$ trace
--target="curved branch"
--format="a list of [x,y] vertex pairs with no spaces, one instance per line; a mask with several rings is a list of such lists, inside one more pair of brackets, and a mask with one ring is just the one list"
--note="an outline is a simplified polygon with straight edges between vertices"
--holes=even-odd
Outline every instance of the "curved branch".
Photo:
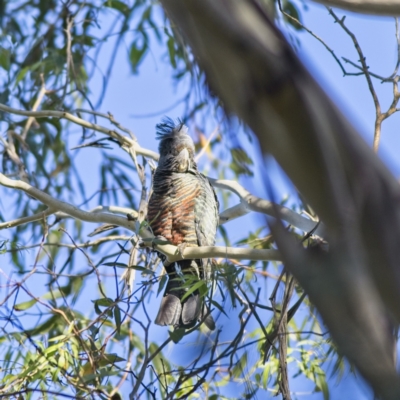
[[383,114],[381,110],[381,107],[378,96],[374,87],[368,65],[367,65],[365,57],[355,34],[346,26],[344,22],[345,18],[339,18],[331,8],[328,8],[329,13],[334,19],[341,27],[351,39],[358,54],[361,65],[361,69],[366,79],[368,87],[374,103],[375,109],[375,124],[373,146],[374,151],[377,152],[379,145],[381,133],[381,127],[383,120]]
[[[136,210],[125,207],[113,206],[102,206],[100,205],[88,211],[89,212],[95,214],[117,214],[125,216],[129,214],[129,216],[133,219],[137,219],[138,214]],[[58,218],[73,218],[72,216],[68,214],[61,211],[58,211],[54,213]]]
[[[317,224],[318,223],[300,215],[288,208],[253,195],[245,189],[237,182],[228,180],[219,180],[208,178],[213,186],[231,191],[238,195],[241,201],[241,203],[224,211],[220,215],[220,224],[222,224],[246,214],[251,211],[258,212],[286,221],[291,225],[306,232],[310,232],[314,230]],[[319,236],[323,236],[324,226],[320,224],[315,231],[314,234]]]
[[221,225],[232,220],[248,214],[249,212],[248,208],[244,205],[244,204],[240,203],[223,211],[219,216],[219,224]]
[[327,6],[337,7],[354,12],[361,13],[373,14],[378,15],[400,15],[400,0],[312,0],[315,2],[323,4]]
[[90,210],[90,212],[95,213],[101,213],[108,212],[114,214],[118,214],[126,216],[128,213],[133,218],[137,218],[138,214],[136,210],[130,208],[117,206],[104,206],[100,205]]
[[81,109],[79,108],[74,110],[74,112],[79,113],[86,113],[104,118],[108,119],[111,123],[117,127],[117,128],[126,133],[128,133],[131,138],[132,139],[136,141],[137,140],[135,136],[132,131],[127,128],[123,126],[117,121],[116,121],[114,117],[110,112],[106,114],[99,112],[98,112],[91,110]]
[[15,109],[0,103],[0,111],[1,111],[17,115],[39,118],[44,118],[51,117],[68,120],[83,127],[97,131],[117,140],[123,148],[133,148],[137,154],[144,156],[157,161],[159,157],[157,153],[147,149],[142,148],[136,141],[121,134],[114,130],[111,130],[103,126],[89,122],[66,112],[49,110],[43,111],[30,111]]
[[115,224],[132,231],[136,230],[134,222],[122,217],[106,213],[94,213],[82,210],[68,203],[55,199],[49,195],[38,189],[33,187],[27,183],[19,180],[12,180],[0,173],[0,184],[6,187],[21,190],[40,201],[51,209],[61,211],[73,217],[87,222],[104,223]]
[[[54,214],[59,218],[71,218],[72,216],[68,214],[61,211],[57,211],[56,209],[49,208],[44,211],[36,213],[30,216],[18,218],[13,220],[0,223],[0,230],[12,228],[21,225],[31,222],[37,221]],[[112,206],[98,206],[88,212],[93,213],[104,213],[105,211],[112,214],[129,215],[134,219],[138,218],[137,217],[137,213],[135,210],[124,207]]]

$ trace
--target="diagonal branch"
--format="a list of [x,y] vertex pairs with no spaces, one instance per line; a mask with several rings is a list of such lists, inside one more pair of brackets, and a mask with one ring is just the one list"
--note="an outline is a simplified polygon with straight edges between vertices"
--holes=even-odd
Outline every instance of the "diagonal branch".
[[323,4],[327,6],[342,8],[350,11],[355,12],[378,15],[400,15],[400,0],[312,0],[315,2]]
[[[55,209],[49,208],[45,210],[26,217],[22,217],[17,219],[0,223],[0,230],[12,228],[17,226],[36,221],[41,220],[45,217],[55,214],[57,218],[71,218],[71,215],[57,210]],[[106,213],[123,215],[125,216],[129,214],[132,220],[137,218],[137,213],[135,210],[124,207],[112,206],[98,206],[88,212],[93,213]]]
[[52,117],[61,119],[65,119],[83,127],[97,131],[117,140],[124,149],[134,148],[136,153],[154,160],[158,160],[159,156],[157,153],[147,149],[142,148],[136,141],[114,130],[111,130],[103,126],[86,121],[67,112],[61,111],[45,110],[47,111],[30,111],[15,109],[0,103],[0,111],[1,111],[13,114],[37,118],[45,118]]
[[346,17],[339,18],[331,8],[328,8],[329,13],[334,19],[341,27],[351,39],[358,54],[361,65],[361,69],[367,81],[367,84],[373,100],[375,108],[375,124],[373,146],[374,151],[377,152],[379,145],[381,133],[381,126],[384,118],[381,110],[381,106],[376,92],[374,87],[366,60],[361,48],[356,37],[344,23]]
[[0,230],[3,229],[7,229],[11,228],[31,222],[42,220],[46,217],[55,213],[56,213],[57,209],[53,208],[50,207],[45,210],[41,212],[36,213],[30,216],[18,218],[13,220],[0,223]]
[[9,188],[21,190],[30,195],[49,207],[49,209],[61,211],[73,217],[83,221],[99,223],[106,223],[115,224],[130,230],[135,231],[134,223],[126,218],[106,213],[93,213],[82,210],[68,203],[55,199],[49,195],[25,182],[18,180],[12,180],[0,173],[0,184]]
[[400,381],[392,359],[392,351],[387,344],[387,328],[383,317],[385,308],[400,324],[400,276],[399,271],[400,249],[397,242],[400,235],[400,187],[394,178],[324,92],[295,54],[286,39],[256,1],[204,0],[200,2],[177,0],[160,0],[169,16],[188,42],[205,75],[211,90],[219,97],[227,113],[238,115],[255,134],[264,154],[272,154],[324,223],[330,246],[328,254],[319,248],[301,249],[283,227],[273,232],[287,269],[295,276],[319,311],[339,348],[357,368],[382,399],[400,399]]
[[300,215],[288,208],[253,195],[240,185],[238,182],[229,180],[219,180],[208,178],[213,186],[219,188],[231,191],[240,197],[241,203],[226,210],[220,214],[220,224],[223,224],[248,213],[251,211],[262,213],[287,222],[291,225],[305,232],[313,232],[313,234],[324,237],[324,226],[315,221],[313,221]]

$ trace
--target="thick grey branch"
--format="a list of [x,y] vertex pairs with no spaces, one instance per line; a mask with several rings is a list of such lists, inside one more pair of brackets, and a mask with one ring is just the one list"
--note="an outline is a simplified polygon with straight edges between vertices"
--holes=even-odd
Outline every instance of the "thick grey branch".
[[215,258],[230,258],[240,260],[280,261],[281,257],[279,251],[273,249],[269,250],[254,249],[211,246],[193,247],[187,247],[183,250],[183,254],[181,254],[178,248],[171,244],[159,244],[153,245],[153,238],[144,239],[144,243],[149,247],[153,247],[155,248],[166,256],[170,263],[184,259]]
[[313,233],[322,237],[323,235],[324,227],[321,225],[316,228],[317,222],[311,220],[300,215],[288,208],[255,196],[242,187],[238,182],[227,180],[218,180],[209,178],[209,179],[213,186],[231,191],[238,195],[242,203],[226,210],[220,214],[220,224],[222,224],[246,214],[251,211],[262,213],[285,221],[291,225],[306,232],[310,232],[316,229]]
[[[385,322],[381,319],[385,309],[400,323],[400,247],[398,243],[400,236],[400,188],[398,183],[330,100],[301,63],[286,40],[259,6],[257,0],[204,0],[200,2],[180,0],[161,0],[169,16],[191,46],[213,92],[219,96],[228,112],[236,114],[251,128],[258,138],[262,151],[273,155],[324,223],[327,239],[330,245],[329,256],[314,257],[303,254],[304,250],[293,251],[295,243],[282,234],[277,234],[278,244],[287,267],[301,284],[321,314],[339,348],[357,367],[382,399],[400,399],[400,380],[392,360],[390,345],[385,347]],[[327,301],[327,288],[330,288],[331,301]],[[334,296],[340,296],[340,302],[335,303]],[[379,7],[386,2],[378,1]]]
[[[53,214],[60,218],[72,218],[72,216],[68,214],[61,211],[57,211],[56,209],[49,208],[44,211],[26,217],[22,217],[17,219],[0,223],[0,229],[7,229],[11,228],[31,222],[37,221],[42,219]],[[137,218],[137,211],[123,207],[113,206],[98,206],[88,212],[93,213],[103,213],[105,212],[113,214],[127,215],[128,214],[132,216],[132,218]]]
[[[136,219],[138,214],[136,210],[130,209],[125,207],[113,206],[98,206],[94,208],[88,211],[88,212],[96,214],[108,213],[110,214],[123,215],[125,216],[129,214],[132,218]],[[61,211],[56,211],[55,215],[60,218],[71,218],[72,216],[68,214]]]

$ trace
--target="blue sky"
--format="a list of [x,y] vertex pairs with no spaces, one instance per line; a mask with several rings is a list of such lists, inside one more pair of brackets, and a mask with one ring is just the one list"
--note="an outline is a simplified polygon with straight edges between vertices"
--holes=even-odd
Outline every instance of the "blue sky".
[[[114,71],[100,111],[111,111],[120,122],[133,130],[142,145],[157,151],[157,143],[154,137],[154,127],[165,113],[174,118],[179,117],[183,110],[183,105],[178,106],[167,112],[162,112],[178,101],[184,93],[183,87],[174,87],[171,83],[171,68],[160,60],[160,46],[154,45],[152,52],[140,67],[138,75],[132,76],[124,45],[119,53]],[[304,32],[298,35],[300,42],[298,53],[317,79],[361,133],[368,143],[372,144],[375,109],[364,77],[344,77],[337,63],[321,44],[308,34]],[[357,35],[371,70],[382,75],[388,75],[393,71],[397,58],[394,22],[394,18],[380,18],[346,13],[346,25]],[[328,14],[327,10],[322,6],[307,2],[308,11],[302,11],[304,23],[334,49],[337,55],[346,57],[356,62],[358,57],[353,44],[350,39]],[[400,176],[400,163],[398,155],[400,143],[400,136],[398,130],[399,116],[395,115],[384,123],[380,150],[379,154],[396,176]],[[335,387],[335,379],[330,380],[332,399],[372,399],[371,394],[360,379],[347,376]],[[279,199],[292,190],[283,174],[276,167],[274,161],[269,161],[268,167],[275,194]],[[98,172],[94,163],[87,163],[88,155],[96,157],[96,148],[82,151],[81,156],[77,157],[78,168],[93,176]],[[373,80],[384,109],[391,100],[392,86]],[[254,179],[246,179],[241,183],[257,195],[265,197],[266,193],[261,184],[262,180],[256,175]],[[309,395],[310,385],[304,382],[294,385],[299,394],[299,398],[322,399],[322,394]],[[240,230],[242,235],[244,226],[249,230],[260,225],[260,216],[252,216],[240,222]],[[98,90],[95,81],[90,85],[94,96]],[[160,111],[158,116],[140,118],[136,116],[143,116]],[[235,231],[239,225],[231,224],[229,229]],[[102,55],[107,62],[107,50]],[[345,65],[350,72],[354,70],[351,66]],[[338,15],[344,15],[342,11],[337,11]],[[298,2],[299,8],[302,9],[302,3]],[[213,122],[209,124],[211,133]],[[111,47],[112,41],[105,46]],[[94,183],[93,191],[98,188]],[[261,164],[260,157],[256,157]],[[91,193],[89,187],[87,193]]]
[[[307,33],[300,34],[301,45],[299,53],[303,60],[313,73],[314,77],[320,82],[350,120],[358,129],[366,140],[368,144],[372,144],[375,113],[373,102],[364,76],[350,76],[344,77],[337,63],[321,44]],[[357,37],[371,71],[386,77],[392,73],[397,61],[397,45],[395,37],[395,23],[393,17],[378,17],[362,15],[336,10],[339,16],[346,15],[345,24]],[[358,56],[352,41],[339,25],[334,23],[326,8],[318,4],[307,2],[310,11],[303,13],[305,25],[324,40],[335,52],[339,58],[345,57],[354,62],[358,61]],[[400,165],[398,151],[400,144],[400,136],[398,130],[400,115],[396,114],[383,122],[381,143],[379,155],[396,176],[400,176]],[[386,110],[392,100],[392,83],[381,84],[379,80],[373,78],[375,89],[381,102],[382,109]],[[343,62],[348,72],[356,72],[355,68]]]
[[[155,126],[165,114],[174,118],[182,116],[184,106],[180,105],[167,112],[164,111],[183,97],[185,87],[181,86],[175,87],[171,81],[172,69],[161,58],[162,48],[153,42],[152,51],[140,67],[138,76],[132,74],[128,63],[128,43],[123,45],[117,55],[116,66],[112,75],[100,112],[112,112],[115,118],[134,132],[142,146],[156,151],[158,144],[155,139]],[[371,145],[375,113],[372,100],[364,77],[343,77],[340,69],[336,62],[323,46],[307,33],[297,34],[300,41],[298,53],[317,79],[361,133],[367,142]],[[380,18],[347,13],[346,24],[357,36],[372,71],[382,75],[389,75],[393,70],[397,60],[394,18]],[[308,11],[303,11],[303,1],[298,3],[305,24],[333,48],[339,57],[344,56],[356,62],[358,57],[350,39],[332,19],[324,7],[307,2]],[[379,155],[397,177],[400,176],[399,150],[400,146],[399,115],[394,115],[384,123]],[[79,151],[75,159],[76,168],[81,171],[88,196],[98,189],[98,163],[100,155],[98,149],[90,148]],[[332,399],[366,400],[372,399],[371,393],[359,379],[348,376],[335,387],[335,379],[330,380]],[[279,200],[288,192],[293,195],[292,188],[273,161],[269,160],[267,166],[270,179],[273,185],[274,195]],[[234,240],[239,239],[265,222],[257,215],[251,215],[227,226],[233,233]],[[253,179],[245,179],[241,183],[253,193],[266,198],[266,191],[262,184],[263,180],[257,172]],[[391,100],[392,86],[373,80],[385,110]],[[300,394],[309,392],[311,385],[305,382],[298,382],[292,387],[299,392],[298,398],[317,399],[323,398],[321,394]],[[111,53],[113,40],[109,40],[100,57],[100,66],[106,66]],[[100,75],[91,82],[91,96],[96,99],[100,89]],[[75,129],[76,135],[69,135],[68,144],[70,148],[80,143],[81,130]],[[210,134],[217,121],[208,121],[206,134]],[[263,164],[262,158],[255,152],[251,155],[259,165]],[[164,328],[155,327],[154,332],[158,335],[167,335]],[[205,159],[202,166],[213,176]],[[128,158],[122,151],[115,149],[115,154]],[[145,116],[160,111],[158,115],[145,117]],[[250,151],[250,146],[244,142],[244,147]],[[153,301],[158,305],[160,297]],[[351,66],[346,66],[349,70],[353,70]],[[345,14],[338,11],[339,16]]]

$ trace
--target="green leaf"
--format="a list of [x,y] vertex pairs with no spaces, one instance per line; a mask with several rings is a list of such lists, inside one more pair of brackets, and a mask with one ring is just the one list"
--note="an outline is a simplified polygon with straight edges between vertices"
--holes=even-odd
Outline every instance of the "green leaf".
[[60,319],[60,315],[54,315],[42,324],[38,326],[37,327],[27,331],[27,333],[31,336],[42,334],[51,330],[54,326]]
[[168,332],[170,337],[175,344],[177,344],[182,338],[185,334],[185,329],[183,328],[179,328],[172,331],[170,331]]
[[326,380],[325,372],[317,365],[314,365],[314,370],[315,382],[317,387],[319,391],[322,391],[324,398],[324,400],[329,400],[329,389]]
[[118,362],[125,361],[125,359],[120,357],[116,354],[112,353],[113,354],[104,354],[102,358],[99,363],[100,366],[103,367],[108,365],[117,363]]
[[111,306],[113,304],[113,300],[109,298],[103,298],[96,300],[92,301],[100,306],[104,306],[105,307]]
[[185,293],[181,299],[181,303],[182,302],[195,291],[198,289],[199,290],[201,294],[203,294],[207,292],[207,286],[205,282],[201,280],[192,285]]
[[112,8],[120,12],[124,15],[126,15],[129,13],[129,9],[128,5],[121,1],[117,0],[107,0],[103,5],[106,7]]
[[152,7],[150,4],[150,6],[146,8],[142,15],[141,22],[142,22],[149,19],[151,16]]
[[225,315],[228,316],[222,306],[217,302],[213,300],[211,300],[211,304],[212,304],[221,312]]
[[157,293],[157,297],[160,294],[165,286],[166,283],[168,279],[168,275],[166,274],[165,274],[161,277],[160,281],[159,286]]
[[[95,311],[98,315],[102,313],[102,311],[100,308],[100,306],[105,307],[110,307],[113,303],[113,301],[109,298],[101,298],[103,299],[93,300],[92,301],[94,304]],[[110,309],[107,314],[112,316],[112,312]]]
[[253,165],[253,161],[249,156],[242,148],[238,147],[231,149],[231,154],[234,161],[239,162],[244,164]]
[[[283,11],[290,16],[301,22],[300,15],[297,8],[291,1],[288,1],[283,4]],[[290,24],[294,29],[298,30],[298,31],[303,29],[301,25],[292,19],[284,15],[284,18],[288,24]]]
[[231,242],[230,242],[228,234],[225,228],[221,225],[217,227],[224,240],[225,245],[229,247],[231,246]]
[[37,300],[35,299],[34,299],[18,304],[17,303],[14,307],[14,310],[19,311],[23,311],[28,309],[35,305],[37,302]]
[[129,268],[139,271],[143,272],[142,273],[154,275],[154,271],[153,271],[150,269],[148,269],[144,267],[136,265],[132,265],[127,268]]
[[118,334],[120,334],[121,322],[121,311],[119,307],[117,305],[114,309],[114,316],[115,322],[117,329]]
[[170,37],[167,42],[168,51],[171,65],[175,69],[177,66],[175,56],[176,56],[175,47],[175,42],[173,38],[171,37]]
[[60,343],[55,344],[51,346],[44,350],[44,354],[47,356],[50,356],[56,353],[59,348],[64,346],[65,343],[64,342],[60,342]]
[[94,303],[94,310],[98,316],[99,314],[100,316],[101,312],[99,305],[96,303]]
[[108,266],[122,268],[127,268],[127,265],[125,263],[117,262],[106,262],[108,263],[104,263],[101,265]]
[[65,341],[70,336],[64,335],[58,335],[60,336],[53,337],[48,340],[48,342],[63,341]]
[[230,163],[230,167],[232,171],[236,173],[237,176],[242,175],[248,175],[252,177],[253,173],[249,166],[253,165],[253,161],[245,151],[241,147],[237,147],[231,149],[232,162]]
[[145,40],[143,44],[140,48],[137,42],[137,41],[132,43],[129,54],[129,59],[131,63],[132,71],[133,73],[137,73],[139,64],[143,61],[143,57],[147,51],[148,47],[146,42]]
[[0,68],[1,66],[4,70],[9,71],[10,67],[10,50],[0,47]]
[[[10,91],[8,88],[6,89],[2,92],[0,92],[0,102],[3,103],[7,103],[9,99]],[[1,219],[4,220],[4,218]]]
[[241,357],[239,360],[240,361],[236,363],[232,371],[232,373],[235,378],[239,378],[242,374],[247,364],[247,352],[245,352]]

